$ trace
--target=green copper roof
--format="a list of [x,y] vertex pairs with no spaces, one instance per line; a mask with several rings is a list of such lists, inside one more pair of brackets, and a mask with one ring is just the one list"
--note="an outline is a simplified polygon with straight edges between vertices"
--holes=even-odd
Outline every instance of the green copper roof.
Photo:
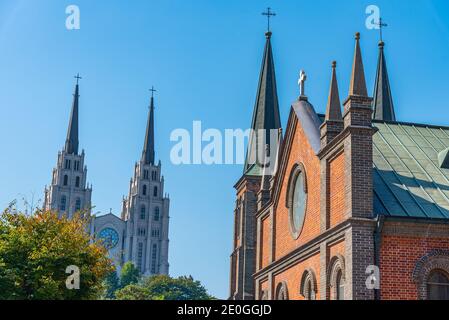
[[374,209],[375,213],[390,216],[397,216],[421,218],[449,218],[449,170],[440,167],[438,155],[449,147],[449,128],[424,125],[374,121],[373,126],[379,129],[373,137],[373,157]]

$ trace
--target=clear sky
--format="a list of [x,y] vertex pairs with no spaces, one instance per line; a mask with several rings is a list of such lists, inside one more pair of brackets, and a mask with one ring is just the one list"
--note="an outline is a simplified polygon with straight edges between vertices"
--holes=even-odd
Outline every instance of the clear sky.
[[[85,149],[90,181],[93,185],[93,200],[95,211],[120,213],[122,195],[126,195],[134,164],[141,154],[149,100],[149,89],[153,84],[158,90],[156,101],[156,157],[162,161],[167,190],[171,198],[170,251],[171,274],[175,276],[189,274],[202,281],[212,294],[224,299],[228,296],[229,263],[232,241],[234,194],[233,186],[242,173],[242,166],[175,166],[170,163],[170,133],[177,128],[191,129],[193,120],[201,120],[203,128],[248,128],[250,125],[265,37],[266,20],[260,13],[269,5],[278,13],[272,21],[273,43],[281,116],[285,127],[291,102],[298,96],[297,80],[299,69],[305,69],[308,74],[306,93],[318,112],[324,112],[329,86],[331,60],[337,60],[341,99],[347,95],[355,32],[360,30],[367,82],[371,92],[376,67],[378,32],[365,28],[365,8],[372,3],[379,6],[383,17],[389,25],[385,30],[386,54],[397,118],[402,121],[449,125],[449,2],[424,0],[407,1],[391,0],[368,1],[206,0],[185,1],[165,0],[87,0],[53,1],[0,0],[0,207],[6,207],[11,200],[28,197],[42,198],[44,186],[49,183],[58,152],[64,145],[74,84],[73,76],[78,72],[83,76],[80,89],[80,147]],[[72,3],[81,9],[81,29],[69,31],[65,27],[65,8]]]

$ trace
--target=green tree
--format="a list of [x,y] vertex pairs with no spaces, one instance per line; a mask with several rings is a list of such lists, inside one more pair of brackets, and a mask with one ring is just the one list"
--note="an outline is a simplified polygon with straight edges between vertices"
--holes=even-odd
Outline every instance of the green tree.
[[145,278],[138,284],[128,286],[116,292],[116,298],[119,300],[210,300],[215,299],[209,295],[204,287],[199,281],[195,281],[191,276],[187,277],[172,278],[165,275],[159,275]]
[[119,278],[116,271],[115,270],[108,274],[108,275],[105,280],[104,284],[105,290],[104,294],[104,298],[109,299],[115,299],[115,293],[120,287]]
[[[11,207],[0,214],[0,299],[34,299],[38,300],[71,299],[94,299],[99,297],[103,290],[102,286],[105,276],[113,270],[112,262],[107,257],[107,250],[100,244],[93,241],[87,232],[88,220],[79,215],[71,219],[63,218],[58,218],[57,214],[49,211],[38,211],[30,216],[18,212]],[[67,277],[66,268],[73,265],[80,269],[80,289],[69,290],[66,286]]]
[[132,262],[126,262],[123,266],[121,271],[120,280],[120,288],[123,288],[129,285],[138,283],[138,282],[140,278],[140,273],[138,269],[136,268]]

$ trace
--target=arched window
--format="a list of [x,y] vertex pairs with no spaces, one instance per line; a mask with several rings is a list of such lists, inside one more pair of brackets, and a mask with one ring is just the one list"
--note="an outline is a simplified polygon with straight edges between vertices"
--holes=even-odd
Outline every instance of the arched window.
[[427,282],[427,292],[429,300],[449,300],[449,275],[445,272],[441,270],[435,270],[430,273]]
[[343,274],[341,269],[340,268],[337,272],[336,279],[336,300],[344,300],[345,294],[345,285],[343,277]]
[[147,194],[147,187],[148,186],[144,185],[143,186],[142,192],[143,196],[146,196]]
[[344,257],[339,254],[335,255],[330,261],[328,272],[329,278],[328,278],[330,289],[330,300],[345,300],[345,264]]
[[66,186],[68,185],[68,176],[66,175],[64,175],[63,181],[63,185]]
[[80,177],[78,176],[77,175],[76,180],[75,186],[78,188],[80,187]]
[[423,300],[449,300],[449,250],[441,249],[432,249],[425,255],[416,262],[412,275],[413,280],[417,286],[418,294],[418,299]]
[[159,207],[156,207],[154,211],[154,221],[159,221],[160,219],[160,211]]
[[146,209],[145,205],[143,205],[141,206],[140,215],[140,219],[144,220],[146,217]]
[[312,269],[307,269],[303,274],[301,281],[300,294],[307,300],[316,300],[317,284],[315,274]]
[[158,190],[156,186],[155,186],[153,190],[153,196],[156,197],[158,196]]
[[65,211],[66,209],[66,207],[67,199],[65,195],[63,195],[62,197],[61,195],[60,204],[60,211]]
[[287,284],[284,282],[282,282],[278,284],[276,291],[276,300],[288,300],[288,291]]
[[75,204],[75,211],[77,212],[81,210],[81,199],[79,198],[77,198]]

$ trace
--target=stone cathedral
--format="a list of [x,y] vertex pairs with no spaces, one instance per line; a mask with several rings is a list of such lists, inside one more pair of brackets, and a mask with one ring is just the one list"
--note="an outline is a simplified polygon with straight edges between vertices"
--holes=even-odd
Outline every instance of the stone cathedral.
[[[143,275],[168,274],[169,270],[168,256],[169,208],[170,199],[164,195],[164,178],[161,173],[161,162],[155,162],[154,117],[154,98],[152,94],[150,104],[143,150],[141,157],[136,163],[133,169],[133,176],[130,181],[128,197],[123,197],[121,218],[111,213],[101,216],[91,215],[90,233],[97,238],[102,239],[108,249],[110,257],[115,263],[118,273],[124,263],[130,261],[140,270]],[[74,94],[66,141],[63,150],[58,153],[57,164],[53,170],[51,185],[45,188],[45,194],[44,209],[57,211],[60,216],[64,215],[70,218],[78,211],[86,210],[90,213],[92,205],[91,199],[92,193],[92,188],[87,182],[87,168],[85,164],[85,150],[79,151],[79,86],[78,75]]]

